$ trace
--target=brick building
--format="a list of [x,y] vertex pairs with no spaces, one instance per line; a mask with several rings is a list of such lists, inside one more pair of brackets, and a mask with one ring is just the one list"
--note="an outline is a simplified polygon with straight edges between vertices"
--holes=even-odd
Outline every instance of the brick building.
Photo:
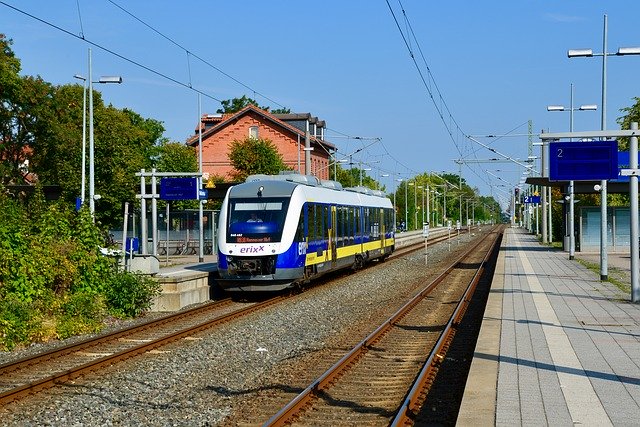
[[[324,140],[325,122],[308,113],[296,114],[272,114],[253,105],[250,105],[235,113],[227,114],[207,114],[202,116],[200,125],[202,130],[202,153],[203,173],[222,176],[229,181],[232,168],[228,156],[228,144],[235,140],[243,140],[249,137],[268,139],[276,146],[286,165],[303,174],[307,174],[305,166],[305,140],[308,131],[310,149],[310,169],[308,173],[322,179],[329,179],[330,156],[336,149],[334,145]],[[195,129],[195,135],[188,139],[187,144],[197,149],[199,140],[199,129]]]

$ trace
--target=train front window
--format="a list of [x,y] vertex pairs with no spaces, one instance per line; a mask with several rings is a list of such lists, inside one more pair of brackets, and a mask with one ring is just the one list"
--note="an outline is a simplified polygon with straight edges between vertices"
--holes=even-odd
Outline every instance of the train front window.
[[232,243],[247,243],[276,242],[280,241],[286,216],[286,211],[288,207],[288,199],[282,199],[270,198],[257,201],[254,199],[232,199],[229,203],[229,219],[227,237],[227,242]]

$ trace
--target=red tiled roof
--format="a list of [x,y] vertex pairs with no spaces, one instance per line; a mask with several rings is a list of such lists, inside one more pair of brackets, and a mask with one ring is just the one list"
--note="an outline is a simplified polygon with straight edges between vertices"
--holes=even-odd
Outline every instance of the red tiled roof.
[[[202,135],[203,138],[214,133],[225,126],[230,122],[244,115],[251,111],[261,115],[267,119],[283,128],[288,130],[296,135],[305,136],[305,132],[281,120],[269,112],[253,105],[249,105],[236,113],[228,113],[217,115],[204,115],[201,119],[200,126],[203,130]],[[334,145],[328,142],[312,136],[310,138],[311,142],[323,145],[328,149],[335,149]],[[198,142],[197,128],[196,134],[187,140],[187,145],[194,145]],[[214,125],[205,130],[205,123],[215,123]]]

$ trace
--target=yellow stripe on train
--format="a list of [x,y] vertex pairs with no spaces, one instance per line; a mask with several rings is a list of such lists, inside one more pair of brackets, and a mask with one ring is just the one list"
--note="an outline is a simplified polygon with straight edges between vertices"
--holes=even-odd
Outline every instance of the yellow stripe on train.
[[[340,259],[368,251],[372,251],[382,248],[380,247],[388,248],[394,245],[394,239],[390,238],[385,240],[385,245],[381,246],[381,241],[373,241],[362,244],[356,244],[337,248],[337,259]],[[319,253],[318,252],[306,253],[305,266],[313,265],[327,262],[332,260],[331,251],[325,250]]]

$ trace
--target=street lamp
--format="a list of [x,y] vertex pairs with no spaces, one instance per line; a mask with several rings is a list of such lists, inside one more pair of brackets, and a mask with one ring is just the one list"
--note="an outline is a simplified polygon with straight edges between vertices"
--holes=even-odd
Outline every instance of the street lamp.
[[[398,186],[396,186],[396,188],[394,192],[394,202],[393,200],[394,208],[394,219],[393,217],[394,225],[394,232],[395,232],[397,225],[397,213],[396,196],[398,188]],[[401,178],[396,178],[397,183],[398,182],[402,182],[404,180]]]
[[[575,197],[574,192],[574,180],[569,180],[569,220],[567,225],[569,233],[569,259],[573,260],[575,256],[574,206]],[[591,104],[587,105],[583,105],[577,108],[574,108],[573,100],[574,90],[573,84],[571,84],[570,99],[570,108],[566,109],[564,106],[556,105],[547,106],[547,111],[570,111],[570,132],[573,132],[574,128],[574,124],[573,115],[574,111],[592,111],[597,110],[597,105]]]
[[[90,211],[93,218],[95,219],[95,200],[100,197],[95,194],[95,178],[94,149],[94,134],[93,111],[93,91],[92,70],[92,59],[91,50],[89,47],[88,54],[89,58],[88,63],[89,74],[88,78],[89,82],[89,151],[89,195]],[[103,76],[96,83],[106,84],[110,83],[114,83],[118,84],[122,83],[122,77],[118,76]]]
[[360,186],[362,186],[362,172],[365,171],[370,171],[373,169],[371,168],[360,168]]
[[77,74],[73,77],[83,81],[83,113],[82,136],[82,158],[81,165],[82,163],[81,180],[81,206],[84,205],[85,199],[86,170],[86,103],[87,97],[86,84],[87,78]]
[[[601,130],[606,130],[606,91],[607,69],[607,56],[640,55],[640,47],[620,47],[616,53],[611,53],[607,52],[607,14],[604,15],[603,36],[603,49],[601,53],[593,53],[592,49],[574,49],[568,50],[568,58],[579,57],[585,57],[602,56],[602,80],[601,123]],[[600,185],[601,187],[601,214],[600,237],[600,274],[603,281],[608,279],[607,252],[607,180],[602,180]]]

